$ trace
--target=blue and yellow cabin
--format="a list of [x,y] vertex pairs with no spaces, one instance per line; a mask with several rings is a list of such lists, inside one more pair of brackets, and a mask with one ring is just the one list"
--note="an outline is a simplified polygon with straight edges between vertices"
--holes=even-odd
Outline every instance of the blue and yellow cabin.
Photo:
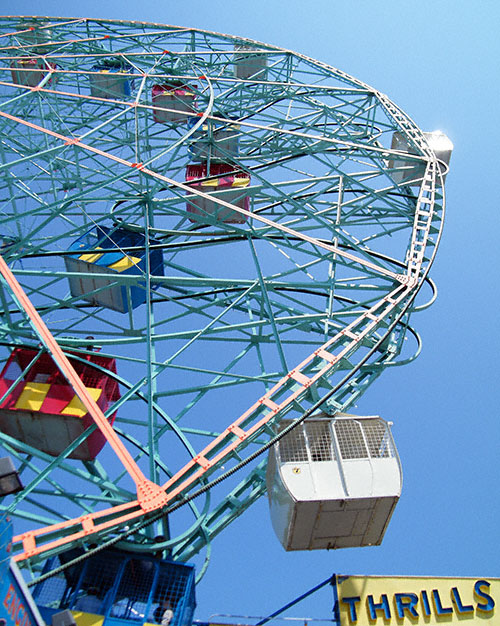
[[[173,626],[191,626],[195,607],[195,575],[194,566],[115,549],[107,549],[97,553],[38,584],[32,594],[42,616],[47,624],[51,624],[53,615],[65,610],[70,610],[78,626],[124,626],[131,624]],[[49,560],[45,570],[50,571],[82,554],[81,550],[73,549]]]
[[[120,280],[121,276],[146,275],[146,266],[145,235],[122,228],[113,229],[99,226],[90,230],[72,244],[68,250],[76,252],[65,257],[66,270],[72,274],[68,277],[72,297],[80,297],[94,305],[111,309],[123,313],[135,308],[146,302],[147,297],[145,281],[132,282]],[[152,276],[163,276],[163,257],[159,241],[149,238],[149,245],[154,247],[149,253],[149,271]]]

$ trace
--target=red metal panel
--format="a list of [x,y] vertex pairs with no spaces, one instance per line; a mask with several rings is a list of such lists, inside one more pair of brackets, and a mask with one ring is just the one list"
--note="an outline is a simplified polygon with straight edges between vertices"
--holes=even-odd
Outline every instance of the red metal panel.
[[[206,163],[188,165],[186,169],[186,180],[193,189],[214,194],[214,200],[195,196],[190,199],[187,205],[187,212],[200,215],[209,214],[217,214],[217,219],[225,223],[243,223],[247,220],[245,215],[223,206],[218,203],[214,192],[225,190],[225,193],[220,196],[222,200],[249,211],[249,196],[243,191],[250,183],[250,175],[244,171],[235,169],[233,165],[225,163],[212,163],[209,175]],[[209,181],[202,181],[209,176]]]
[[[0,428],[7,434],[52,455],[58,455],[90,426],[95,423],[88,412],[82,416],[61,413],[75,397],[75,392],[58,369],[49,354],[43,353],[0,406]],[[100,366],[116,374],[116,360],[96,354],[81,355],[89,364],[69,358],[85,387],[103,390],[96,403],[103,412],[120,397],[118,383],[107,375],[93,368],[90,363]],[[39,351],[15,347],[0,375],[0,394],[3,395],[12,383],[37,355]],[[31,410],[26,407],[16,407],[17,402],[27,384],[38,380],[50,386],[39,410]],[[106,438],[99,430],[95,430],[69,457],[90,460],[95,458],[105,444]],[[116,417],[116,411],[108,418],[108,422],[112,425]]]
[[[195,86],[191,86],[180,83],[176,85],[163,84],[165,85],[154,85],[152,88],[153,113],[154,121],[159,123],[174,122],[188,122],[189,116],[182,113],[194,113],[194,105],[195,95],[192,90]],[[171,110],[162,110],[163,108]]]

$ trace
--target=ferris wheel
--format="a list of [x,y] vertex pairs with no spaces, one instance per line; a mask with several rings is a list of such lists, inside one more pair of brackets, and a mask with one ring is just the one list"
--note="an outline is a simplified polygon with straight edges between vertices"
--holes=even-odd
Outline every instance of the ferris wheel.
[[[1,310],[0,443],[19,468],[25,488],[1,506],[15,518],[15,558],[35,563],[82,541],[97,544],[116,539],[138,551],[167,550],[179,562],[203,553],[207,563],[212,539],[266,492],[266,451],[280,434],[308,416],[345,414],[386,368],[409,362],[420,351],[418,334],[409,324],[410,314],[433,301],[432,284],[427,277],[440,238],[444,208],[443,183],[451,150],[444,135],[422,133],[410,118],[381,93],[337,69],[294,52],[242,38],[195,29],[134,22],[52,18],[1,18],[0,118],[1,128]],[[417,302],[415,297],[426,281],[429,299]]]

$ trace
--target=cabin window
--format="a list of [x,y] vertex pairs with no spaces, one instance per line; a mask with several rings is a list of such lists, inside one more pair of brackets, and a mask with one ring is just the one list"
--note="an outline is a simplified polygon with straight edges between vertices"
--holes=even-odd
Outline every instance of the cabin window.
[[5,371],[4,378],[8,380],[16,380],[21,374],[23,370],[21,368],[17,360],[12,360]]
[[50,577],[45,581],[37,586],[34,594],[34,598],[39,605],[53,609],[64,609],[68,607],[68,599],[75,588],[69,583],[67,576],[60,574],[59,575]]
[[353,420],[339,420],[334,423],[335,431],[341,455],[343,459],[359,459],[368,457],[368,453],[364,439],[360,423]]
[[[300,425],[287,434],[279,443],[279,449],[281,462],[307,462],[308,458],[306,442],[302,426]],[[282,429],[289,424],[283,424],[279,426],[281,431]]]
[[392,440],[390,437],[389,430],[384,422],[377,420],[363,420],[362,423],[363,430],[366,442],[368,446],[370,457],[375,458],[387,458],[395,456]]
[[156,571],[156,567],[154,562],[138,559],[130,559],[127,563],[116,594],[111,612],[112,616],[117,617],[125,618],[130,620],[145,621],[149,597],[153,584]]
[[[120,560],[109,555],[105,559],[97,555],[83,561],[84,572],[78,584],[77,593],[72,602],[75,610],[100,614],[104,612],[106,603],[111,595],[111,591],[115,583],[120,566]],[[95,605],[94,610],[90,610],[93,604]]]
[[309,448],[311,459],[311,461],[332,461],[335,457],[333,453],[330,421],[312,421],[305,424],[305,425]]

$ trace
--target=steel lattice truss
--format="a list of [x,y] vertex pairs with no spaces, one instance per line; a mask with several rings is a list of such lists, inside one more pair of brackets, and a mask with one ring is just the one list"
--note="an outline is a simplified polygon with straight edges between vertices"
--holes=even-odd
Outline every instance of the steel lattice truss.
[[[0,225],[3,257],[61,348],[84,356],[97,344],[103,356],[116,356],[121,398],[110,411],[119,410],[114,428],[144,474],[167,492],[162,505],[203,486],[270,440],[281,417],[299,418],[314,405],[329,414],[348,409],[386,367],[409,360],[402,350],[415,295],[425,280],[441,231],[444,198],[436,159],[416,125],[381,93],[336,69],[293,52],[239,38],[194,29],[148,24],[79,19],[1,18],[0,117],[1,124]],[[81,463],[67,458],[79,441],[55,458],[1,433],[2,446],[17,459],[26,488],[5,506],[18,520],[27,554],[35,554],[41,545],[55,552],[78,540],[102,541],[141,522],[146,508],[137,501],[136,487],[108,445],[94,461]],[[117,284],[143,286],[146,304],[122,314],[70,294],[65,258],[72,242],[97,225],[145,233],[145,250],[162,250],[164,275],[147,271],[135,276],[114,275]],[[264,455],[245,469],[170,516],[170,538],[165,543],[179,560],[193,557],[265,491]],[[186,194],[200,198],[211,189],[186,186],[185,173],[200,138],[225,125],[237,136],[238,151],[221,155],[228,168],[250,176],[248,211],[220,198],[220,206],[242,215],[240,223],[227,223],[213,215],[194,215],[187,210]],[[40,334],[4,279],[0,292],[2,360],[17,346],[40,348]],[[183,113],[185,121],[156,123],[151,88],[174,80],[188,86],[194,96],[194,110]],[[130,96],[98,97],[90,91],[98,63],[113,58],[132,85]],[[423,177],[420,185],[398,184],[398,169],[419,166]],[[242,78],[235,69],[243,55],[261,64],[262,72]],[[395,130],[413,147],[410,156],[390,149]],[[131,536],[135,549],[151,549],[151,528]],[[19,79],[19,75],[37,71],[37,80]],[[143,250],[125,249],[125,255],[138,255]]]

